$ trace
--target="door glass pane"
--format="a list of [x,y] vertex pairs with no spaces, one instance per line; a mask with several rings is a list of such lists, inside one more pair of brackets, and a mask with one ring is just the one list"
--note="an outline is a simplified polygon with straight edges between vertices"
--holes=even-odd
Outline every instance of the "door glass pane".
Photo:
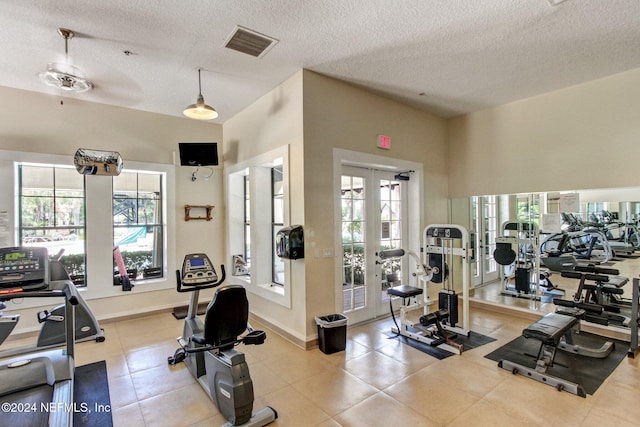
[[495,242],[498,235],[497,213],[496,198],[495,196],[486,196],[483,198],[484,206],[485,230],[485,257],[484,274],[486,275],[497,271],[497,264],[493,258],[493,254],[496,248]]
[[[399,181],[379,179],[380,197],[380,250],[403,248],[402,235],[401,189],[401,185]],[[387,288],[403,283],[401,258],[393,258],[382,261],[381,268],[381,297],[383,301],[388,301]]]
[[364,254],[365,240],[364,201],[365,191],[363,178],[351,176],[341,176],[341,205],[343,256],[343,311],[347,312],[365,307],[366,303],[365,284],[365,259]]

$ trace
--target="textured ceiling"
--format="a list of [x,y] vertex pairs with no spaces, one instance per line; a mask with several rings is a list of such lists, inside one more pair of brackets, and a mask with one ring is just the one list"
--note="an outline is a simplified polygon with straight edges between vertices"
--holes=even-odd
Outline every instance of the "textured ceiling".
[[[640,0],[567,0],[553,7],[548,0],[326,0],[322,1],[280,0],[114,0],[92,1],[62,0],[0,0],[0,49],[3,59],[0,69],[0,85],[60,96],[60,90],[43,85],[36,76],[48,63],[64,59],[64,40],[55,32],[59,26],[76,31],[76,37],[69,41],[69,59],[96,85],[92,91],[69,96],[101,103],[178,116],[186,105],[194,103],[198,93],[197,67],[202,67],[202,92],[207,103],[219,110],[220,116],[215,122],[224,122],[302,68],[332,76],[443,117],[450,117],[518,100],[640,67]],[[260,59],[222,47],[237,24],[278,39],[279,43]]]

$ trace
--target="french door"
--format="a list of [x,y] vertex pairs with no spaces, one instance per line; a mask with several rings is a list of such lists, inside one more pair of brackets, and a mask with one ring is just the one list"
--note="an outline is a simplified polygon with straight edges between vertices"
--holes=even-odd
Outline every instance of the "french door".
[[396,179],[396,175],[392,172],[347,166],[342,166],[340,185],[340,215],[342,256],[340,260],[342,273],[342,312],[349,317],[351,323],[361,322],[389,313],[389,299],[386,292],[387,287],[406,282],[405,272],[408,264],[407,257],[385,259],[383,262],[377,255],[380,250],[403,248],[407,233],[407,180]]
[[496,237],[501,236],[498,201],[496,196],[471,197],[471,210],[472,232],[474,236],[471,243],[474,255],[473,272],[473,286],[478,286],[482,284],[498,280],[499,276],[498,265],[493,256],[496,247],[495,244]]

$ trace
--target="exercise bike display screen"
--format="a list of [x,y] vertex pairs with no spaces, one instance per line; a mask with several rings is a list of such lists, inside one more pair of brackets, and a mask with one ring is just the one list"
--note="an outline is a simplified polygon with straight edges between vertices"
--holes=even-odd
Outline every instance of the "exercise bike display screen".
[[190,266],[192,269],[195,268],[200,268],[205,267],[205,260],[201,258],[194,258],[190,260]]
[[183,284],[187,286],[189,285],[206,284],[218,281],[218,278],[215,269],[206,254],[190,254],[185,257],[183,264],[181,275]]
[[44,286],[46,275],[46,263],[48,259],[48,253],[46,248],[32,247],[9,247],[7,248],[0,248],[0,287],[6,288],[21,287],[28,285]]

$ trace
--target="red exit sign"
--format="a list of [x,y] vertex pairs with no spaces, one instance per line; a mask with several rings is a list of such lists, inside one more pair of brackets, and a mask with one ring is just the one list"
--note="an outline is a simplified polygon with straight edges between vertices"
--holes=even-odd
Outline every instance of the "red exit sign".
[[377,147],[381,148],[382,149],[390,149],[391,147],[391,139],[389,136],[383,135],[378,135],[377,138]]

